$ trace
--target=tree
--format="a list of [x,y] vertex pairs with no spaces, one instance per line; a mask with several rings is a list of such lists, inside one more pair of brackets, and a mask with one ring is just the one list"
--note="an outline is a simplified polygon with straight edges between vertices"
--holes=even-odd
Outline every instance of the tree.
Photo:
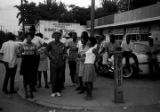
[[24,18],[24,23],[27,24],[34,24],[35,21],[37,17],[36,14],[36,4],[34,2],[28,3],[28,1],[26,0],[24,0],[24,4],[23,5],[21,4],[22,5],[17,5],[15,6],[19,11],[17,15],[17,18],[19,18],[19,26],[23,21]]
[[121,11],[125,11],[134,9],[146,6],[154,4],[158,2],[159,1],[160,1],[160,0],[124,0],[120,0],[118,3],[119,10]]
[[101,0],[101,5],[102,7],[97,8],[96,13],[96,18],[98,18],[113,14],[118,12],[117,1],[118,0]]

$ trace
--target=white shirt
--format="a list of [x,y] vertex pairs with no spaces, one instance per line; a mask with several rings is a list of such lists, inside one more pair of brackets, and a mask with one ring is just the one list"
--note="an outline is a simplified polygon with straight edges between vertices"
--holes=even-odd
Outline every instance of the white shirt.
[[133,51],[134,50],[134,46],[133,42],[130,42],[128,45],[127,43],[123,41],[121,45],[123,51]]
[[84,63],[87,64],[94,64],[96,57],[96,56],[93,52],[92,50],[96,47],[92,47],[88,49],[85,53],[86,54],[85,61]]
[[[34,37],[31,42],[35,44],[38,49],[42,44],[43,46],[44,40],[38,36],[34,36]],[[26,43],[26,39],[25,38],[24,43]]]
[[3,59],[3,61],[8,63],[10,68],[13,68],[17,63],[17,48],[19,47],[20,43],[19,42],[15,42],[11,40],[8,41],[3,43],[2,47],[0,51],[2,53],[3,53],[2,61]]

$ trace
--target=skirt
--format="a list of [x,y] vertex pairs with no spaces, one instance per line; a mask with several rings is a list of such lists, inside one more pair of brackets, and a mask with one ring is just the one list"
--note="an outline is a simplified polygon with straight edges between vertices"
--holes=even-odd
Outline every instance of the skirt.
[[38,67],[38,71],[47,71],[48,69],[48,59],[47,58],[45,59],[40,59],[39,66]]
[[96,75],[95,68],[94,64],[85,64],[84,66],[84,70],[83,81],[86,82],[92,82],[96,81]]

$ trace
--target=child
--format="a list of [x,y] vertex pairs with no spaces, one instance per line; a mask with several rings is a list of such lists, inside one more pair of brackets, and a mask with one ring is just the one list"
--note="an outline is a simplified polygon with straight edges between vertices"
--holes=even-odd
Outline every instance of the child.
[[88,50],[88,46],[86,45],[89,37],[88,36],[87,32],[82,32],[81,41],[81,43],[78,47],[78,56],[79,66],[78,71],[79,69],[78,73],[79,85],[80,86],[75,89],[77,90],[81,90],[77,93],[81,94],[84,93],[85,89],[84,91],[84,87],[82,79],[83,74],[84,70],[84,61],[85,57],[83,56],[85,56],[85,52]]
[[45,56],[45,52],[44,54],[45,50],[46,46],[45,48],[46,45],[45,45],[38,50],[40,54],[40,61],[38,69],[38,83],[39,81],[38,88],[42,87],[41,86],[41,74],[43,73],[45,84],[45,88],[49,88],[48,83],[48,78],[47,74],[48,66],[48,59],[46,54]]
[[86,86],[87,94],[85,98],[87,100],[88,100],[92,99],[92,95],[93,83],[96,79],[96,75],[94,63],[95,63],[96,55],[95,56],[96,52],[95,54],[94,51],[96,48],[95,49],[96,39],[94,37],[90,37],[87,43],[87,44],[89,47],[89,49],[85,52],[85,56],[84,69],[83,81],[85,82]]

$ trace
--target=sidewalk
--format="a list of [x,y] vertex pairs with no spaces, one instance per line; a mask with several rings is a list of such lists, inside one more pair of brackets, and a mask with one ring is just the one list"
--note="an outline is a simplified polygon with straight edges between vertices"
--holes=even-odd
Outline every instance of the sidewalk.
[[[69,86],[71,82],[70,79],[68,69],[67,67],[66,72],[66,79],[65,88],[62,92],[62,97],[54,97],[54,98],[50,96],[51,92],[51,86],[48,90],[43,87],[39,89],[38,88],[38,92],[34,93],[35,98],[32,102],[45,106],[53,108],[63,109],[67,110],[86,111],[105,112],[105,110],[109,108],[116,109],[125,109],[129,107],[136,106],[142,106],[154,104],[160,104],[160,80],[152,82],[154,81],[128,80],[124,80],[123,84],[124,96],[124,103],[122,104],[115,104],[113,100],[114,100],[114,80],[109,78],[99,77],[98,76],[97,80],[94,85],[93,96],[93,100],[87,102],[84,98],[85,94],[78,94],[76,90],[75,92],[75,87],[71,87]],[[21,86],[18,92],[18,94],[24,98],[24,91],[22,87],[22,83]]]

